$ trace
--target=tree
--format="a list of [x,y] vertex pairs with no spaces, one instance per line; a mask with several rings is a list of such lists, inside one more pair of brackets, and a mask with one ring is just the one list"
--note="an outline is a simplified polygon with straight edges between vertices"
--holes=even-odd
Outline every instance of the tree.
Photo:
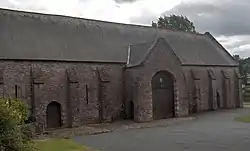
[[182,31],[189,32],[196,32],[194,24],[185,16],[179,15],[172,15],[168,16],[163,16],[159,17],[157,22],[152,22],[152,27],[162,28],[171,29]]
[[31,140],[32,138],[31,130],[29,125],[25,124],[25,122],[27,119],[28,115],[27,110],[27,106],[19,100],[7,99],[0,98],[0,151],[31,151],[35,150],[35,148]]
[[246,84],[248,79],[247,80],[247,76],[250,72],[250,57],[245,59],[241,58],[240,57],[239,55],[235,55],[233,56],[236,61],[238,62],[239,66],[239,71],[240,73],[243,77],[243,84]]

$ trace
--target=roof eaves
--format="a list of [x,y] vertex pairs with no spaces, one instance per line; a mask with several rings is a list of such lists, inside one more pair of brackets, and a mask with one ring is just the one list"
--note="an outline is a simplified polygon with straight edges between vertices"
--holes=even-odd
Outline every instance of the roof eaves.
[[228,64],[220,64],[222,65],[214,64],[182,64],[182,66],[194,66],[207,67],[238,67],[238,65]]
[[110,64],[108,63],[117,64],[126,64],[126,62],[117,61],[113,61],[97,60],[77,60],[73,59],[75,60],[69,59],[49,59],[45,58],[47,59],[43,58],[17,58],[19,59],[15,58],[4,58],[0,57],[0,60],[5,61],[34,61],[39,62],[37,61],[52,62],[74,62],[89,63],[105,63]]
[[126,68],[134,68],[143,66],[143,64],[137,64],[133,65],[127,65]]

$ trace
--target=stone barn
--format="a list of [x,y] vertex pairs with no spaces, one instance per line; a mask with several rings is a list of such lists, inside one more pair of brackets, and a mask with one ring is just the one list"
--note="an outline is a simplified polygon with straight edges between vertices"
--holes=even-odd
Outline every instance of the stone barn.
[[233,58],[227,51],[210,33],[200,34],[154,28],[145,26],[122,24],[63,16],[17,11],[4,9],[0,9],[0,97],[19,98],[29,105],[30,116],[36,118],[35,125],[38,132],[53,128],[68,127],[75,127],[90,123],[109,122],[124,119],[132,119],[137,122],[146,122],[165,118],[187,116],[192,113],[223,108],[242,108],[241,79],[238,70],[238,65]]

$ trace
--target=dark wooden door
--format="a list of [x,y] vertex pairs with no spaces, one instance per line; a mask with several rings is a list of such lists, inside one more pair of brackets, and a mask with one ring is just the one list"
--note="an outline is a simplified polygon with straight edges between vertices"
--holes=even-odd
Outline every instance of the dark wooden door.
[[129,119],[134,119],[134,105],[133,101],[130,101],[129,104]]
[[217,98],[216,96],[217,102],[217,109],[221,108],[221,101],[219,92],[216,93]]
[[214,94],[213,90],[214,92],[213,88],[214,90],[213,85],[213,81],[209,76],[209,86],[208,84],[209,88],[208,86],[209,92],[208,96],[209,94],[208,103],[209,110],[214,110]]
[[241,107],[240,100],[240,89],[239,85],[240,81],[238,78],[235,83],[236,87],[235,85],[235,92],[234,90],[235,94],[235,100],[236,102],[235,101],[236,108],[240,108]]
[[166,71],[161,71],[157,73],[156,73],[152,80],[152,88],[153,114],[154,119],[161,119],[171,117],[175,116],[174,115],[174,96],[173,79],[171,73],[170,73]]
[[61,106],[60,104],[56,102],[54,102],[50,103],[47,107],[47,128],[56,128],[61,127]]

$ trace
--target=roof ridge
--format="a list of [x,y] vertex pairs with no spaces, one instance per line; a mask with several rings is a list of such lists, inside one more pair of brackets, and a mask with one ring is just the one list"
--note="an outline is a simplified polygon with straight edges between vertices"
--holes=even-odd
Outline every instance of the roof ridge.
[[0,15],[3,11],[7,12],[11,12],[19,14],[23,14],[30,15],[29,17],[31,17],[33,15],[34,18],[34,15],[50,17],[56,17],[61,18],[59,17],[66,19],[73,19],[83,21],[91,21],[95,22],[111,24],[115,25],[126,26],[142,28],[146,28],[151,29],[162,31],[168,31],[182,33],[187,34],[200,36],[204,35],[204,34],[193,32],[180,31],[178,30],[167,28],[158,28],[150,26],[137,24],[121,23],[117,22],[107,21],[95,19],[85,18],[73,16],[63,15],[57,14],[45,13],[32,11],[22,10],[15,9],[1,8],[0,6]]

